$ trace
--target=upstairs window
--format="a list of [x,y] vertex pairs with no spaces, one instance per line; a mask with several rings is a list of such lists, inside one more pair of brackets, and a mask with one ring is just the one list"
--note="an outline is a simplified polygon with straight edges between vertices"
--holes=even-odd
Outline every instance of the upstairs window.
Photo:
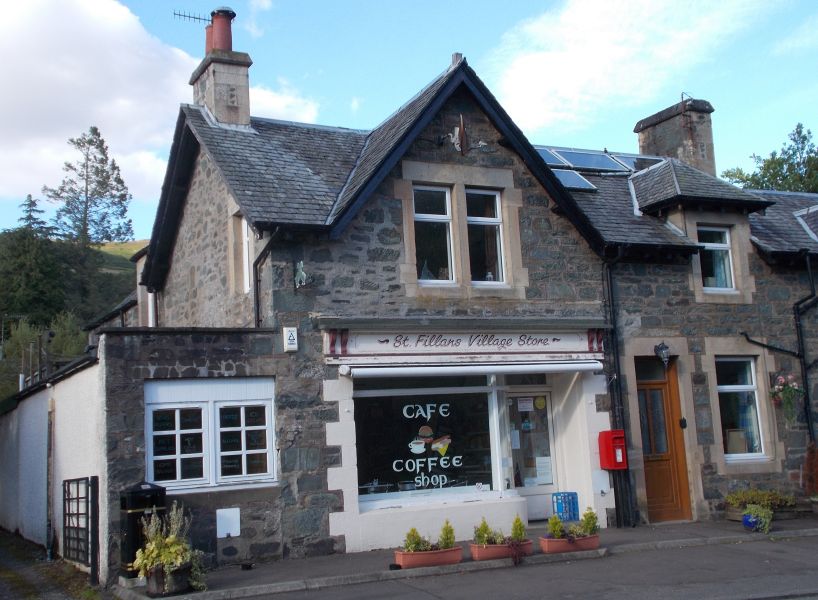
[[702,283],[705,292],[718,292],[735,289],[733,275],[729,228],[700,226],[697,228],[698,242],[704,247],[700,252]]
[[751,357],[716,358],[716,373],[719,408],[724,448],[726,458],[747,458],[751,455],[758,455],[763,452],[760,427],[759,410],[757,399],[757,389],[754,370],[754,361]]
[[498,192],[480,190],[466,189],[468,242],[471,277],[473,282],[504,282],[503,268],[502,225],[500,207],[500,196]]
[[414,202],[414,218],[417,277],[420,282],[454,282],[452,265],[451,210],[451,199],[449,189],[416,185],[413,192]]

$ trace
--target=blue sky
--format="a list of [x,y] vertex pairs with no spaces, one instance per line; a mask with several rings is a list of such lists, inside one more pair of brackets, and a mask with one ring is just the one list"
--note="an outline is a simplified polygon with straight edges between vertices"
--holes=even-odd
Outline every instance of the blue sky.
[[[808,1],[570,0],[538,3],[465,0],[396,2],[311,0],[234,0],[229,4],[238,15],[233,26],[234,49],[251,54],[251,111],[256,115],[367,129],[378,124],[448,66],[453,52],[461,52],[533,143],[637,152],[636,121],[678,101],[682,92],[711,102],[717,111],[712,115],[718,172],[733,166],[753,167],[748,155],[778,150],[798,121],[818,131],[818,4]],[[0,52],[7,57],[0,108],[7,117],[0,140],[0,209],[0,228],[15,227],[20,203],[28,192],[40,198],[42,185],[57,186],[62,179],[61,162],[74,159],[66,140],[99,125],[134,197],[130,210],[137,238],[149,237],[179,104],[192,100],[187,78],[203,56],[204,24],[173,18],[174,10],[206,16],[218,4],[189,0],[59,0],[27,0],[6,11],[7,26],[0,40]]]

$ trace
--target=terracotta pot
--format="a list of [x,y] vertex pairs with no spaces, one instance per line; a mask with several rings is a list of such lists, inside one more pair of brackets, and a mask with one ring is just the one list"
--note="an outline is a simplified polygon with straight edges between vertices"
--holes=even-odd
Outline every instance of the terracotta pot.
[[191,588],[189,581],[191,570],[191,565],[187,564],[171,571],[170,575],[166,582],[165,570],[161,567],[156,567],[147,573],[147,595],[151,597],[162,597],[185,592]]
[[586,537],[570,539],[566,538],[557,539],[540,537],[539,539],[542,552],[548,554],[555,553],[594,550],[600,547],[600,543],[598,534]]
[[[481,545],[471,543],[470,550],[472,559],[476,561],[489,560],[507,558],[513,558],[514,550],[509,544],[493,544]],[[529,556],[533,554],[533,540],[523,540],[519,546],[519,551],[522,556]]]
[[394,551],[395,557],[395,563],[399,565],[404,569],[413,568],[461,563],[463,555],[463,548],[457,544],[455,547],[443,550],[438,550],[418,552],[406,552],[398,550]]

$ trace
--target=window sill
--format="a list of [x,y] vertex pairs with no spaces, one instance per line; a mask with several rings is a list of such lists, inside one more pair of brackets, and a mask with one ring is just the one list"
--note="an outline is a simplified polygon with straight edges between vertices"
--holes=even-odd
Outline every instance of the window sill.
[[733,295],[737,295],[741,293],[738,289],[734,288],[712,288],[704,287],[702,289],[704,294],[711,295],[725,295],[729,296]]
[[[165,486],[168,495],[175,495],[229,491],[239,490],[243,490],[278,486],[279,481],[272,479],[241,482],[235,482],[219,484],[204,484],[190,485],[178,484]],[[162,482],[150,482],[156,485],[163,485]]]
[[737,475],[742,474],[767,473],[776,472],[780,471],[780,461],[776,461],[770,456],[759,454],[755,454],[743,457],[725,455],[725,470],[727,474]]

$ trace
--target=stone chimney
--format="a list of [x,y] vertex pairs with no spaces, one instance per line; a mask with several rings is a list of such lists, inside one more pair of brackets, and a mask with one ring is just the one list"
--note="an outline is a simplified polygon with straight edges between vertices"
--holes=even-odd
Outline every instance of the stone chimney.
[[715,110],[707,100],[684,99],[678,103],[638,122],[633,130],[639,137],[639,152],[643,154],[664,156],[677,158],[706,173],[716,176],[711,119],[710,114]]
[[195,104],[205,106],[219,123],[235,125],[250,125],[249,80],[248,72],[252,62],[248,54],[233,51],[231,24],[237,13],[227,7],[220,7],[211,12],[211,24],[206,27],[205,36],[205,57],[193,73],[189,82],[193,87],[193,100]]

